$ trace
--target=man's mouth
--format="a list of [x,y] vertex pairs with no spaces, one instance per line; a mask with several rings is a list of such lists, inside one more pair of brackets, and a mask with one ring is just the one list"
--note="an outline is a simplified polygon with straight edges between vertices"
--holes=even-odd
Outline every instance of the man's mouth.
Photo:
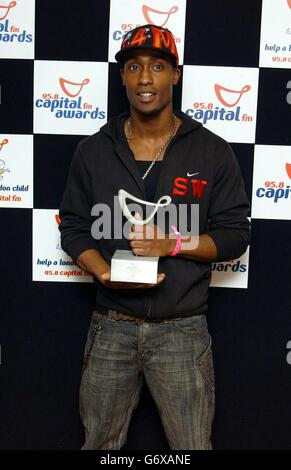
[[136,94],[138,95],[137,96],[141,99],[142,102],[147,102],[151,101],[154,97],[155,95],[156,97],[156,93],[152,92],[140,92]]
[[156,93],[150,92],[141,92],[137,94],[140,96],[152,96]]

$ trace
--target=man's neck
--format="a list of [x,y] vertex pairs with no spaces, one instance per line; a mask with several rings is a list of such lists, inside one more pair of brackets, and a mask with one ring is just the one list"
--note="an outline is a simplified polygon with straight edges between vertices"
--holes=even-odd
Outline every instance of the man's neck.
[[169,134],[169,132],[173,127],[174,121],[173,112],[172,108],[160,112],[159,114],[147,115],[142,114],[138,113],[134,110],[131,110],[130,119],[131,123],[131,127],[134,138],[142,139],[146,140],[157,139]]

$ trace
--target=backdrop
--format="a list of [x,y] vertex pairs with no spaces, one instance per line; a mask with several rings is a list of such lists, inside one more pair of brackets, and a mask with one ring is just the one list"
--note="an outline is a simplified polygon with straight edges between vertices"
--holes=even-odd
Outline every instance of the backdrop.
[[[215,449],[291,449],[291,348],[290,299],[291,139],[290,123],[291,101],[291,0],[247,0],[243,2],[206,0],[82,0],[2,0],[0,6],[0,212],[1,229],[0,406],[0,449],[79,449],[83,441],[83,433],[78,413],[78,393],[83,350],[95,295],[90,277],[74,266],[59,245],[58,210],[73,152],[80,140],[96,131],[111,117],[127,109],[127,101],[114,58],[124,33],[139,24],[154,23],[167,27],[174,32],[179,52],[182,77],[174,96],[175,107],[181,109],[230,142],[238,158],[251,202],[252,240],[250,249],[242,258],[226,263],[214,263],[208,321],[213,340],[216,381],[216,413],[213,430],[213,444]],[[168,449],[156,408],[145,385],[128,434],[126,449]]]

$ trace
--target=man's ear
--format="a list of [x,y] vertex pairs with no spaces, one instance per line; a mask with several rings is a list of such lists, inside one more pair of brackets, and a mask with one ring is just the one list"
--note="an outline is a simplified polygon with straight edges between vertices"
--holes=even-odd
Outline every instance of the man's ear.
[[173,71],[173,85],[177,85],[179,81],[181,74],[181,70],[178,68],[174,68]]

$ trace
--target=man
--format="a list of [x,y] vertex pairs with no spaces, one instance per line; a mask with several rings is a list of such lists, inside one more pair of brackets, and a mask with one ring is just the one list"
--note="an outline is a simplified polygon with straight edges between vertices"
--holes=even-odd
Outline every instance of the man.
[[[119,449],[124,445],[132,413],[138,402],[140,391],[144,377],[157,405],[169,444],[172,449],[211,449],[210,435],[214,411],[214,383],[211,342],[206,323],[207,301],[212,261],[235,259],[245,251],[249,242],[248,204],[238,164],[228,144],[180,111],[173,112],[172,92],[179,79],[178,56],[174,39],[170,31],[153,25],[145,25],[128,32],[116,57],[121,66],[121,75],[130,105],[130,112],[111,119],[99,132],[81,142],[73,159],[67,184],[60,210],[62,247],[80,267],[93,275],[97,286],[96,310],[93,314],[86,345],[80,395],[80,410],[87,438],[82,449]],[[199,237],[184,235],[175,226],[164,231],[153,223],[150,228],[133,224],[129,239],[94,239],[91,234],[91,226],[95,219],[90,215],[94,204],[105,203],[114,211],[114,197],[121,188],[140,199],[157,202],[162,195],[170,195],[178,213],[181,205],[200,204]],[[159,272],[156,285],[151,284],[112,282],[110,278],[110,262],[116,248],[131,249],[136,256],[159,256]],[[189,241],[197,241],[198,247],[189,249]]]

